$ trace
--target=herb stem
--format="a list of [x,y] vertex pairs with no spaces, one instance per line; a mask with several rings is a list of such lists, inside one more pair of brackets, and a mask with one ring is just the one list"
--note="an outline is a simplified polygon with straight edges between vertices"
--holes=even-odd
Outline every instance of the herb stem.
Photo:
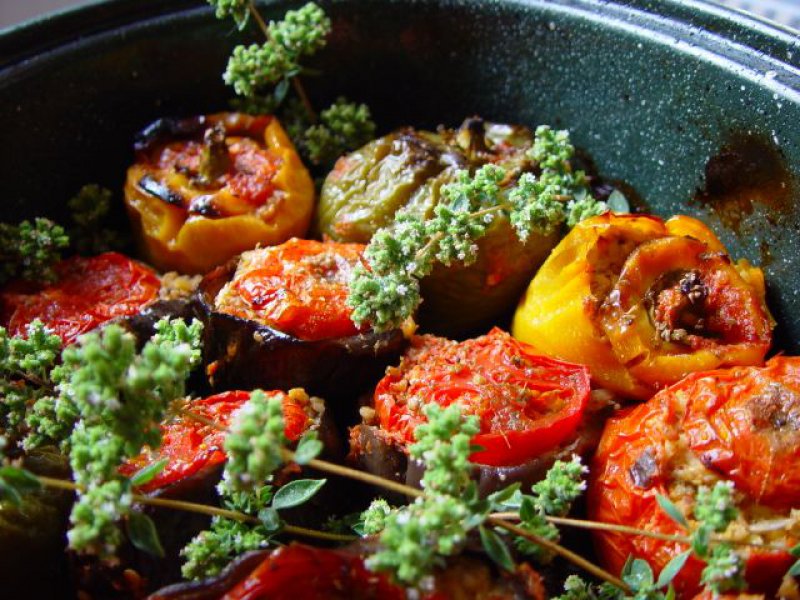
[[[167,498],[153,497],[133,493],[132,497],[135,502],[146,505],[162,507],[212,516],[217,516],[237,521],[258,524],[262,522],[256,517],[240,512],[203,504]],[[356,540],[358,536],[345,535],[322,531],[286,524],[282,528],[282,532],[290,534],[330,541],[348,542]],[[38,480],[45,486],[65,490],[78,491],[82,488],[74,482],[37,475]]]
[[487,520],[490,524],[499,527],[528,540],[554,553],[559,555],[598,578],[608,582],[622,590],[628,594],[632,594],[631,588],[623,581],[612,574],[576,553],[564,547],[557,543],[534,534],[520,527],[502,519],[490,515]]
[[[561,525],[584,529],[615,532],[684,544],[691,545],[692,541],[689,537],[676,534],[668,534],[644,530],[629,526],[603,522],[562,517],[548,516],[543,517],[549,522],[555,525]],[[711,540],[717,542],[726,542],[734,545],[758,548],[774,551],[788,551],[785,547],[762,543],[723,539],[719,536],[712,536]],[[501,513],[494,513],[490,516],[506,520],[519,520],[519,514],[515,512],[503,512]]]
[[[295,75],[290,79],[291,83],[301,102],[308,117],[312,124],[317,122],[318,118],[317,114],[299,77]],[[270,39],[269,27],[255,6],[255,2],[251,0],[248,5],[249,12],[266,39]]]

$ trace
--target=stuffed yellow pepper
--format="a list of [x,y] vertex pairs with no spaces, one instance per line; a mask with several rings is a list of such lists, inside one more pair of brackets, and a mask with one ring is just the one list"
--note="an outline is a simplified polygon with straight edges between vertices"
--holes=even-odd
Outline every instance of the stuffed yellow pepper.
[[184,273],[203,273],[244,251],[259,245],[275,245],[292,237],[305,235],[312,214],[314,199],[313,182],[278,120],[270,116],[252,116],[236,113],[222,113],[178,121],[160,120],[143,131],[136,143],[137,161],[128,171],[125,187],[125,202],[140,250],[151,264],[162,270],[174,270]]
[[630,398],[646,399],[659,389],[676,382],[689,373],[729,366],[761,364],[770,346],[774,324],[766,305],[763,273],[744,260],[733,263],[721,241],[700,221],[680,215],[665,222],[654,216],[605,214],[579,223],[554,250],[531,283],[516,312],[512,328],[514,336],[535,346],[542,353],[588,365],[596,383]]

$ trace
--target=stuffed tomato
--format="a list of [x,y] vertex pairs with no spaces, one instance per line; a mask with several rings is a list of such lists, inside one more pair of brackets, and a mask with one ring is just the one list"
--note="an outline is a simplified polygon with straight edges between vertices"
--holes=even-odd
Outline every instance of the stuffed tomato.
[[[697,373],[658,393],[650,400],[608,423],[593,463],[588,500],[590,519],[666,534],[687,534],[658,506],[657,495],[667,496],[682,512],[694,528],[693,507],[699,488],[710,488],[718,481],[732,481],[739,515],[721,535],[724,540],[770,545],[769,550],[739,545],[735,547],[745,560],[748,591],[774,596],[784,574],[795,559],[787,551],[800,540],[800,527],[795,510],[800,504],[800,358],[775,357],[763,367],[741,367]],[[657,574],[674,556],[688,549],[683,543],[605,532],[594,533],[599,557],[608,569],[619,574],[629,554],[647,560]],[[691,598],[698,590],[703,563],[692,555],[673,582],[680,598]]]
[[515,314],[512,330],[514,336],[537,347],[547,355],[587,364],[596,383],[630,398],[647,399],[660,388],[676,382],[689,373],[728,366],[761,364],[770,346],[774,324],[766,306],[763,273],[744,260],[734,263],[717,237],[702,222],[680,215],[665,222],[656,217],[607,213],[579,223],[554,250],[531,283]]
[[[410,596],[405,588],[391,581],[387,575],[369,570],[365,563],[365,556],[371,548],[369,542],[360,542],[342,548],[328,549],[295,543],[272,550],[250,553],[232,562],[226,570],[217,577],[203,581],[177,584],[155,592],[150,598],[156,600],[251,600],[261,598],[276,600],[293,600],[319,598],[349,600],[404,600]],[[488,598],[499,600],[545,599],[546,595],[541,576],[526,563],[518,565],[514,573],[500,572],[484,559],[474,556],[463,555],[451,558],[434,572],[429,586],[425,591],[414,590],[414,596],[424,600],[446,600],[454,598]]]
[[38,319],[50,330],[61,338],[65,345],[74,342],[78,336],[95,328],[110,320],[137,315],[146,307],[158,300],[162,285],[159,277],[152,269],[121,254],[110,252],[92,257],[75,257],[60,262],[55,267],[56,281],[50,284],[25,282],[12,282],[0,292],[0,318],[10,335],[21,335],[25,333],[29,324]]
[[[434,132],[406,128],[373,141],[362,148],[340,159],[324,182],[316,215],[316,227],[323,236],[337,241],[367,243],[378,229],[391,225],[398,210],[429,219],[442,198],[441,186],[455,182],[460,171],[473,171],[485,164],[497,164],[508,173],[502,184],[504,190],[510,190],[523,172],[535,172],[537,165],[528,157],[533,141],[533,133],[525,127],[489,123],[477,118],[468,118],[458,130],[440,129]],[[498,216],[478,243],[478,261],[468,266],[454,264],[448,267],[439,264],[421,283],[424,301],[420,309],[419,321],[426,330],[444,335],[462,335],[466,331],[485,329],[510,310],[539,266],[558,240],[558,230],[546,235],[533,234],[526,243],[520,242],[507,218]]]
[[[182,411],[162,424],[162,443],[158,449],[145,451],[120,466],[120,473],[129,476],[164,460],[164,467],[149,481],[135,488],[136,492],[154,497],[212,505],[219,504],[217,485],[220,481],[226,458],[224,443],[227,428],[250,397],[250,391],[231,391],[207,397],[188,400]],[[197,534],[208,527],[209,519],[207,515],[177,511],[169,508],[145,507],[158,529],[166,558],[157,558],[131,547],[124,548],[118,565],[87,563],[78,571],[82,587],[101,595],[109,588],[127,589],[133,574],[148,588],[152,589],[181,579],[179,551]],[[284,433],[292,447],[306,432],[315,431],[324,445],[324,456],[335,459],[341,454],[339,438],[320,398],[309,397],[302,389],[292,389],[287,392],[277,391],[264,392],[269,397],[279,397],[282,402],[285,426]],[[286,511],[293,523],[319,527],[324,502],[335,505],[333,495],[324,490],[310,504]],[[275,473],[272,485],[277,487],[297,478],[316,476],[305,467],[289,463]]]
[[414,485],[419,483],[424,467],[408,459],[408,448],[414,441],[414,429],[426,419],[423,410],[425,403],[435,402],[443,406],[458,402],[464,414],[478,416],[481,430],[472,440],[480,449],[471,455],[481,492],[486,493],[515,481],[531,483],[539,480],[555,460],[589,452],[599,437],[606,404],[591,397],[588,371],[585,367],[540,356],[533,348],[494,328],[488,335],[458,343],[429,335],[414,337],[398,368],[389,368],[375,390],[372,407],[362,408],[364,423],[351,430],[350,459],[370,471]]
[[142,132],[136,144],[137,162],[128,170],[125,188],[125,202],[140,250],[150,263],[162,270],[176,270],[183,273],[203,273],[246,250],[262,245],[278,244],[293,236],[303,235],[309,225],[314,199],[313,182],[278,120],[270,116],[252,116],[236,113],[221,113],[178,121],[159,120]]
[[367,327],[358,328],[350,318],[351,310],[346,302],[352,271],[361,259],[362,245],[292,239],[282,245],[245,252],[237,261],[209,273],[200,284],[200,302],[206,321],[205,361],[212,386],[218,389],[245,388],[279,388],[302,387],[329,400],[357,394],[362,389],[376,381],[387,364],[396,359],[407,341],[400,329],[378,334]]

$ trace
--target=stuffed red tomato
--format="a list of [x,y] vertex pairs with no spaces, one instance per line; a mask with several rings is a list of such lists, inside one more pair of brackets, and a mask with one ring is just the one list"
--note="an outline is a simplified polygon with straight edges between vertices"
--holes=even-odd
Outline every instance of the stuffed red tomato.
[[26,333],[28,324],[37,319],[41,321],[66,344],[74,342],[77,337],[112,319],[135,315],[158,298],[161,282],[156,273],[148,267],[121,254],[111,252],[92,257],[75,257],[59,262],[55,268],[57,279],[53,284],[37,284],[26,282],[15,282],[8,285],[0,294],[0,308],[2,312],[2,322],[12,336]]
[[408,446],[414,442],[414,429],[426,420],[423,411],[425,403],[434,402],[444,406],[456,403],[462,407],[463,414],[478,416],[481,430],[472,441],[482,448],[470,457],[477,467],[482,491],[487,491],[508,480],[536,481],[557,458],[587,452],[599,435],[601,418],[586,418],[601,410],[590,398],[589,374],[585,367],[541,356],[530,346],[515,340],[497,327],[487,335],[461,342],[430,336],[416,336],[398,368],[390,368],[375,390],[372,408],[361,409],[366,421],[351,431],[351,458],[372,471],[396,478],[404,470],[407,483],[416,483],[420,472],[415,463],[407,464]]
[[400,329],[378,334],[367,327],[358,328],[350,318],[351,308],[347,305],[348,287],[354,269],[361,259],[363,245],[293,239],[278,246],[244,252],[237,261],[208,273],[200,285],[200,299],[206,322],[206,360],[212,385],[218,389],[259,387],[284,389],[292,387],[302,387],[327,399],[357,394],[359,390],[376,381],[386,364],[397,358],[406,339]]
[[[693,526],[692,509],[699,487],[711,487],[720,480],[733,482],[740,515],[722,535],[725,539],[790,548],[800,539],[800,524],[792,507],[800,506],[800,358],[772,358],[765,367],[741,367],[693,374],[656,395],[650,401],[609,422],[595,457],[588,501],[591,519],[667,534],[686,534],[658,505],[656,498],[659,493],[673,500]],[[688,549],[680,543],[599,531],[594,535],[599,556],[609,570],[619,573],[629,555],[647,559],[658,573],[672,557]],[[746,561],[746,575],[749,591],[773,595],[793,559],[787,552],[735,546]],[[703,563],[691,556],[674,581],[679,597],[688,599],[698,592]]]
[[[229,391],[205,398],[190,400],[185,408],[199,418],[179,415],[162,425],[162,444],[156,451],[143,453],[127,462],[121,469],[122,474],[131,475],[140,469],[163,459],[167,460],[166,465],[152,480],[139,488],[142,492],[151,493],[157,491],[169,493],[173,487],[177,491],[206,477],[212,479],[214,484],[226,458],[223,447],[226,429],[236,413],[250,399],[250,391]],[[311,398],[302,389],[293,389],[286,393],[276,391],[268,392],[268,396],[281,397],[285,424],[285,435],[290,442],[295,442],[308,430],[320,431],[325,424],[323,420],[325,411],[324,402],[318,398]]]

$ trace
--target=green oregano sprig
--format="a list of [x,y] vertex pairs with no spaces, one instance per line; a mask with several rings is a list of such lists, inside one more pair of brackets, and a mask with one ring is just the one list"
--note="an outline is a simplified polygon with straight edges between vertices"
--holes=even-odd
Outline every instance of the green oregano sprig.
[[[77,419],[68,442],[70,463],[79,491],[70,516],[71,529],[67,534],[69,545],[73,550],[95,554],[103,558],[112,556],[123,538],[118,525],[127,519],[146,526],[138,528],[128,527],[128,531],[154,531],[145,515],[132,516],[132,494],[130,481],[119,474],[118,467],[126,458],[138,454],[145,445],[156,449],[160,443],[160,425],[171,403],[185,394],[185,381],[198,359],[195,349],[200,340],[185,337],[186,331],[192,331],[198,339],[202,328],[197,324],[184,329],[184,323],[176,320],[161,322],[157,327],[161,337],[150,341],[137,354],[135,337],[117,325],[108,325],[98,332],[86,334],[62,353],[63,367],[68,374],[57,387],[61,398],[74,406]],[[173,334],[166,330],[170,326],[180,330]]]
[[[255,523],[218,516],[213,517],[210,528],[197,535],[181,552],[186,561],[181,569],[184,577],[191,579],[213,576],[223,569],[233,558],[247,551],[267,547],[272,539],[285,525],[277,511],[304,503],[316,494],[327,480],[295,479],[276,490],[270,484],[273,474],[285,461],[288,443],[284,433],[285,423],[281,397],[267,397],[260,389],[250,393],[250,399],[237,413],[229,427],[224,443],[227,458],[221,483],[217,487],[224,507],[258,519]],[[321,445],[314,434],[306,434],[298,446],[298,453],[309,459],[319,452]]]
[[416,442],[410,448],[411,457],[424,461],[425,467],[422,483],[424,494],[405,507],[387,512],[383,506],[363,516],[374,517],[379,509],[384,515],[379,550],[367,559],[368,568],[380,571],[389,571],[399,582],[415,586],[436,567],[443,564],[444,558],[458,552],[466,541],[468,533],[483,522],[488,512],[488,503],[479,500],[476,486],[469,476],[470,467],[468,457],[472,449],[470,440],[479,430],[477,416],[463,418],[456,403],[444,409],[434,402],[423,407],[428,422],[415,429]]
[[351,317],[357,324],[369,323],[380,332],[396,327],[413,314],[421,301],[419,280],[429,274],[437,262],[447,266],[455,263],[472,264],[478,257],[478,239],[484,236],[495,219],[502,215],[508,219],[521,242],[526,242],[532,234],[547,235],[566,224],[571,227],[584,219],[607,211],[609,207],[591,197],[583,171],[573,172],[569,161],[575,153],[567,132],[541,126],[536,129],[530,157],[538,162],[541,171],[539,175],[524,173],[510,190],[502,186],[507,174],[502,167],[491,164],[484,165],[473,174],[460,170],[454,182],[441,186],[442,199],[434,209],[433,218],[426,219],[400,211],[391,226],[377,231],[364,253],[365,264],[357,267],[350,285],[348,304],[353,310]]
[[250,15],[254,16],[266,38],[262,44],[236,45],[222,78],[241,97],[236,104],[240,110],[259,113],[273,112],[283,105],[291,86],[297,93],[299,102],[288,102],[282,118],[287,124],[287,130],[301,153],[315,165],[328,165],[345,152],[359,147],[374,137],[375,127],[368,106],[350,102],[341,97],[317,117],[298,76],[309,72],[301,64],[301,59],[312,55],[324,47],[331,30],[331,20],[317,4],[310,2],[299,9],[288,11],[282,20],[265,23],[252,2],[239,0],[209,0],[219,18],[232,17],[240,30],[248,24]]
[[17,225],[0,223],[0,285],[13,278],[19,278],[31,281],[46,282],[55,281],[56,275],[52,266],[61,259],[61,251],[69,247],[69,239],[62,227],[45,218],[36,218],[33,222],[23,221]]

